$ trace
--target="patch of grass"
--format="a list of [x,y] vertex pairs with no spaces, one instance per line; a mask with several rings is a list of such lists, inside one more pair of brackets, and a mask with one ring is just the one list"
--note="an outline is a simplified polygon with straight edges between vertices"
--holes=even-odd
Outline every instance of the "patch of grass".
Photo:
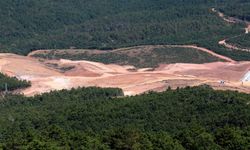
[[142,46],[126,49],[116,50],[112,51],[108,51],[97,53],[89,51],[76,52],[76,53],[70,50],[65,50],[51,51],[47,53],[42,53],[34,55],[34,57],[47,58],[52,59],[60,59],[81,60],[85,60],[105,63],[106,64],[132,65],[139,68],[146,68],[150,67],[152,68],[156,67],[160,64],[175,63],[205,63],[217,61],[221,61],[221,60],[205,52],[200,51],[196,49],[188,48],[183,48],[163,46]]

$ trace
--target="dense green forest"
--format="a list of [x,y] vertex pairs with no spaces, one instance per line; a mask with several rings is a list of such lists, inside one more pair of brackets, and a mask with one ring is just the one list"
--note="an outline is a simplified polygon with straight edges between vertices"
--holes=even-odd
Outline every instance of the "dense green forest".
[[225,13],[229,16],[238,18],[242,20],[250,21],[250,1],[246,0],[228,0],[225,2],[217,0],[217,7],[220,8],[221,11]]
[[[230,10],[236,10],[242,8],[247,11],[249,7],[248,2],[240,0],[219,1],[205,0],[123,0],[59,0],[46,0],[42,1],[34,0],[0,0],[0,50],[3,52],[13,52],[21,54],[26,54],[32,50],[39,49],[58,49],[79,48],[86,48],[109,49],[139,45],[160,44],[195,44],[209,48],[220,54],[226,55],[238,60],[250,60],[250,54],[245,52],[238,53],[218,46],[218,41],[222,39],[236,35],[243,31],[243,25],[231,25],[226,23],[214,13],[211,10],[212,7],[217,7],[224,11],[229,15],[233,15],[239,16],[238,12],[234,11],[230,14]],[[245,11],[240,12],[245,14]]]
[[2,92],[6,90],[6,86],[7,86],[7,90],[11,91],[16,90],[21,88],[25,88],[30,86],[32,84],[28,81],[24,80],[20,80],[15,77],[9,77],[1,73],[0,74],[0,92]]
[[250,35],[248,34],[244,34],[244,35],[234,38],[229,39],[227,42],[231,44],[235,45],[242,48],[246,48],[250,49]]
[[130,97],[121,97],[123,94],[120,89],[110,88],[106,89],[96,88],[79,88],[77,89],[57,91],[29,98],[16,95],[10,95],[1,99],[0,106],[0,143],[2,149],[106,149],[118,149],[122,150],[139,149],[150,149],[154,150],[167,149],[188,149],[193,150],[212,149],[245,150],[250,148],[250,107],[249,105],[250,95],[231,91],[215,91],[206,85],[198,87],[190,87],[174,90],[169,89],[161,93],[149,92],[151,93]]
[[108,64],[131,65],[140,68],[145,68],[152,67],[150,68],[158,67],[159,64],[176,63],[205,63],[217,61],[223,61],[218,58],[207,53],[196,49],[190,48],[173,47],[163,46],[141,46],[137,47],[133,47],[124,49],[122,49],[111,51],[104,51],[106,52],[99,51],[99,52],[87,50],[76,50],[73,52],[75,50],[52,50],[47,52],[34,54],[32,57],[47,59],[60,59],[81,60],[85,60],[99,62]]
[[[123,95],[123,90],[115,88],[100,88],[94,87],[55,91],[30,97],[8,93],[0,97],[0,149],[8,150],[23,149],[72,149],[105,150],[111,149],[124,150],[141,150],[145,149],[154,150],[208,150],[250,150],[250,94],[240,93],[236,91],[215,91],[210,86],[204,86],[169,89],[161,93],[150,92],[140,95],[128,97]],[[214,7],[227,15],[245,20],[250,20],[250,2],[246,0],[70,0],[0,0],[0,52],[11,52],[26,55],[32,50],[41,49],[99,49],[106,50],[139,45],[195,44],[199,46],[208,48],[220,54],[228,56],[236,60],[250,60],[250,52],[232,51],[218,45],[218,41],[244,33],[244,24],[227,24],[210,9]],[[187,48],[181,54],[178,48],[157,48],[148,53],[140,53],[140,57],[128,57],[128,55],[108,53],[101,55],[78,55],[52,56],[75,59],[86,57],[90,60],[97,61],[107,61],[104,63],[120,63],[125,62],[140,67],[155,67],[159,62],[174,61],[183,62],[194,61],[198,63],[214,61],[212,57]],[[0,74],[0,91],[4,92],[6,83],[10,91],[30,86],[30,82]],[[249,36],[245,35],[240,38],[235,38],[230,41],[244,47],[249,47]],[[157,59],[152,59],[148,56],[153,56]],[[189,55],[196,56],[196,60]]]

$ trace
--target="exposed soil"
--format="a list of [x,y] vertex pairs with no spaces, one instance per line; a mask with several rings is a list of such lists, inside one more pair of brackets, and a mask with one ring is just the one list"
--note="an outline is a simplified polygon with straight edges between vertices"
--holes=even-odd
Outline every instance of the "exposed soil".
[[[196,49],[205,52],[227,62],[218,62],[202,64],[186,64],[182,63],[172,64],[162,64],[157,68],[153,69],[147,68],[136,69],[132,66],[124,66],[112,64],[107,65],[101,63],[86,61],[54,60],[41,60],[31,57],[38,54],[45,54],[51,52],[51,50],[41,50],[31,52],[28,56],[20,56],[13,54],[0,54],[0,71],[10,76],[16,76],[17,78],[24,79],[31,81],[32,85],[31,87],[20,91],[27,96],[31,96],[53,90],[68,89],[75,87],[84,86],[113,87],[118,87],[123,89],[125,95],[133,95],[147,92],[152,90],[157,91],[163,91],[169,86],[173,88],[189,86],[195,86],[205,84],[211,85],[214,89],[231,90],[237,90],[243,92],[250,93],[250,72],[250,62],[236,62],[230,58],[217,54],[208,49],[192,45],[155,45],[154,48],[165,46],[171,47],[190,48]],[[139,52],[140,46],[137,47],[123,48],[110,51],[92,50],[72,50],[68,52],[75,54],[83,52],[93,54],[110,53],[108,52],[121,53],[125,53],[128,55],[133,55]],[[223,13],[219,12],[215,9],[211,10],[216,13],[225,21],[229,23],[233,23],[242,22],[238,18],[226,17]],[[226,43],[227,38],[218,43],[230,49],[243,50],[235,46]],[[245,34],[248,34],[250,30],[250,22],[245,29]],[[63,53],[63,50],[52,50],[55,53]],[[153,46],[146,46],[149,50]]]
[[[113,64],[107,65],[100,63],[85,61],[55,60],[45,60],[41,61],[37,59],[26,56],[21,56],[13,54],[0,54],[0,71],[8,75],[31,81],[32,85],[31,87],[23,90],[21,92],[28,96],[48,92],[52,90],[69,89],[73,87],[86,86],[111,87],[118,87],[123,89],[126,95],[133,95],[147,92],[152,90],[157,91],[163,91],[169,86],[173,88],[189,86],[194,86],[204,84],[208,84],[217,89],[221,89],[226,90],[226,89],[237,90],[244,92],[250,93],[250,86],[249,81],[244,81],[242,86],[242,80],[248,72],[250,68],[250,62],[219,62],[203,64],[184,64],[180,63],[174,64],[163,64],[153,70],[148,69],[148,68],[136,70],[133,66],[122,66]],[[57,69],[60,68],[66,67],[69,66],[73,68],[62,71]],[[221,80],[225,81],[225,84],[220,84]],[[54,65],[46,65],[49,63]]]

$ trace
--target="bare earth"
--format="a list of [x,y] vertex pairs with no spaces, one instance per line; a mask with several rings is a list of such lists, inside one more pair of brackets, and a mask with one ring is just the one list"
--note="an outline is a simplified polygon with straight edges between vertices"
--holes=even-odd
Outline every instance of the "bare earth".
[[[69,89],[75,87],[85,87],[89,86],[108,87],[117,87],[123,89],[125,95],[135,95],[150,91],[162,91],[169,87],[173,88],[189,86],[195,86],[205,84],[211,85],[214,89],[229,90],[236,90],[243,92],[250,93],[250,62],[237,62],[227,57],[215,53],[211,50],[193,45],[167,45],[170,47],[174,47],[193,48],[210,54],[227,62],[218,62],[202,64],[186,64],[182,63],[172,64],[162,64],[157,68],[153,69],[149,68],[145,68],[137,69],[132,66],[123,66],[112,64],[107,65],[101,63],[86,61],[54,60],[46,60],[31,57],[36,54],[48,53],[51,50],[41,50],[32,52],[27,56],[21,56],[13,54],[0,54],[0,71],[10,76],[14,76],[20,79],[31,80],[32,86],[20,92],[27,96],[31,96],[51,91],[52,90]],[[225,21],[229,23],[233,23],[242,22],[242,20],[230,17],[227,17],[222,13],[213,8],[212,11],[216,13]],[[131,51],[131,48],[124,48],[111,51],[113,52],[123,52],[133,55],[141,47],[134,47],[135,51]],[[226,43],[226,38],[218,43],[232,49],[241,50],[234,46]],[[250,23],[246,21],[245,35],[250,32]],[[92,53],[104,53],[107,51],[93,50],[90,51],[86,50],[85,51]],[[83,50],[70,50],[73,54],[81,53]],[[62,50],[53,52],[62,52]]]
[[[242,91],[243,92],[250,93],[250,83],[248,80],[250,75],[249,71],[250,67],[250,62],[219,62],[203,64],[183,64],[179,63],[175,64],[163,64],[158,68],[153,71],[147,71],[150,69],[142,69],[136,70],[131,66],[107,65],[100,63],[85,61],[55,60],[39,60],[31,57],[12,54],[0,54],[0,71],[10,76],[16,76],[17,78],[24,79],[31,81],[32,87],[22,90],[21,92],[28,96],[48,92],[52,90],[68,89],[81,86],[116,87],[122,88],[126,95],[133,95],[143,93],[151,90],[158,91],[163,91],[170,85],[172,88],[188,86],[194,86],[204,84],[208,84],[217,89],[227,90],[226,89]],[[219,84],[221,80],[225,81],[224,85]]]

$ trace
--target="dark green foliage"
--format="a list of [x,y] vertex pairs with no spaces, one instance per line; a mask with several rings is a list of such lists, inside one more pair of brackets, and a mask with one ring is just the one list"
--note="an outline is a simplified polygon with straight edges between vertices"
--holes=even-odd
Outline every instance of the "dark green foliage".
[[0,89],[1,93],[3,91],[5,91],[5,87],[7,83],[7,89],[10,91],[16,90],[17,89],[29,87],[31,84],[31,83],[25,80],[18,80],[17,78],[13,77],[9,77],[1,73],[0,74]]
[[[250,20],[250,1],[244,0],[227,0],[228,3],[225,4],[224,2],[220,1],[218,1],[217,6],[220,10],[228,16],[237,18],[241,20],[240,22],[246,26],[244,23],[245,22],[249,22]],[[228,38],[227,42],[240,48],[250,48],[250,35],[248,34],[243,34],[243,31],[239,34],[234,37],[228,37]],[[249,60],[245,57],[248,57],[249,59],[249,54],[247,54],[247,52],[236,51],[237,53],[241,55],[242,56],[237,56],[235,57],[243,58],[247,60]]]
[[[225,22],[214,13],[210,9],[215,6],[214,1],[208,0],[125,0],[74,0],[70,1],[66,0],[47,0],[43,1],[31,0],[1,0],[0,5],[0,47],[1,51],[13,52],[22,54],[26,54],[32,50],[39,49],[66,49],[71,47],[78,48],[87,48],[110,49],[139,45],[166,44],[196,44],[206,47],[211,44],[213,46],[213,50],[217,52],[218,46],[218,41],[227,37],[231,37],[243,31],[242,25],[230,25]],[[247,57],[235,54],[236,52],[228,53],[226,49],[220,49],[221,53],[239,60],[249,60],[250,56],[248,53],[244,53]],[[223,6],[231,3],[232,1],[223,1],[218,7],[224,8]],[[235,5],[236,8],[244,6],[243,5]],[[244,3],[238,0],[237,3]]]
[[231,91],[215,91],[206,86],[199,87],[179,89],[175,91],[170,89],[162,93],[152,93],[131,97],[125,97],[115,98],[122,95],[122,91],[119,89],[81,88],[77,89],[57,91],[29,98],[14,95],[6,96],[4,100],[0,103],[0,142],[3,148],[11,149],[15,148],[20,149],[35,147],[47,149],[156,149],[227,149],[249,149],[250,137],[249,127],[250,121],[250,106],[246,104],[250,101],[250,95]]
[[177,138],[186,149],[195,150],[203,150],[212,149],[210,150],[219,149],[223,149],[218,145],[217,145],[214,137],[212,134],[208,132],[203,128],[195,125],[190,128],[188,128],[182,132],[177,136]]
[[229,16],[238,18],[242,20],[250,21],[250,9],[249,11],[250,5],[250,1],[246,0],[227,0],[227,2],[226,3],[221,1],[218,1],[217,6],[218,7]]
[[231,128],[227,126],[226,127],[218,129],[215,134],[215,137],[218,144],[227,149],[233,150],[250,149],[250,139],[249,128],[244,130],[243,131],[238,128]]
[[244,34],[244,35],[234,38],[229,39],[227,42],[240,48],[245,48],[250,49],[250,34]]

